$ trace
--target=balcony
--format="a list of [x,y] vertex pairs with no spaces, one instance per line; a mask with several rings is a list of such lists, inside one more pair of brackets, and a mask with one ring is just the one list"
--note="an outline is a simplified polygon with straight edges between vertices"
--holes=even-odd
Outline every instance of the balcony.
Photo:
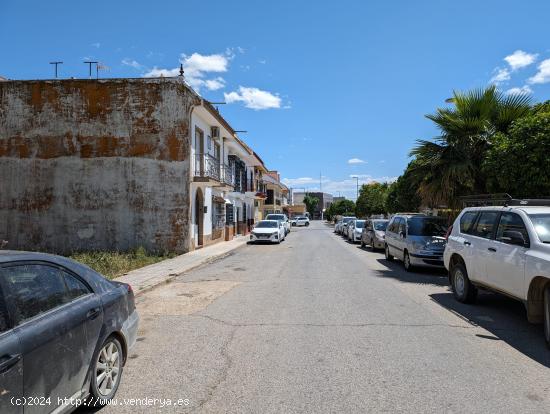
[[221,174],[220,161],[211,155],[207,154],[195,154],[194,175],[194,181],[201,182],[210,182],[219,183],[221,179]]
[[234,175],[233,170],[230,166],[225,164],[222,167],[221,182],[222,186],[227,187],[233,188],[235,184],[235,179]]

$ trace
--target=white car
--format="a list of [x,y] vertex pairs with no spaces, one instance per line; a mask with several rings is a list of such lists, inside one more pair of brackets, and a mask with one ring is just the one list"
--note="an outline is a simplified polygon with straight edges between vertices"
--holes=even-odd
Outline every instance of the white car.
[[283,222],[278,220],[262,220],[255,225],[251,233],[250,238],[250,242],[262,242],[279,243],[285,239],[286,231]]
[[543,323],[546,341],[550,347],[550,200],[510,200],[505,207],[472,207],[464,209],[457,218],[448,234],[448,238],[443,257],[445,267],[449,270],[449,280],[455,298],[460,302],[471,303],[476,299],[478,288],[493,290],[522,301],[526,307],[528,320],[532,323]]
[[295,226],[299,227],[300,226],[304,226],[306,227],[310,225],[310,222],[308,217],[304,216],[301,216],[296,218],[296,222]]
[[365,223],[365,220],[353,220],[348,223],[347,232],[347,239],[353,243],[360,242],[361,240],[362,231]]
[[265,220],[278,220],[284,222],[285,232],[287,235],[291,230],[291,225],[289,220],[286,214],[276,213],[266,214]]

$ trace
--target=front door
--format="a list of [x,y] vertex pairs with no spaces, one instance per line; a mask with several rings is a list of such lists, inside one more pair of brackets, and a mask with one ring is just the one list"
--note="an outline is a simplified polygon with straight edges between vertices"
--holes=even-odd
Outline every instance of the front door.
[[4,296],[0,286],[0,389],[2,392],[0,395],[0,413],[15,414],[23,413],[23,404],[18,404],[14,403],[23,396],[23,363],[21,347],[17,336],[11,328],[11,323],[7,312],[7,308]]
[[198,246],[203,246],[203,232],[204,210],[204,201],[201,189],[197,189],[195,200],[195,223],[197,231],[197,242]]
[[200,178],[204,176],[205,167],[204,163],[205,159],[204,154],[204,134],[202,130],[197,127],[195,129],[195,141],[196,169],[198,169],[199,174]]
[[75,306],[70,297],[64,277],[59,268],[43,264],[25,264],[2,268],[2,276],[9,291],[16,326],[13,331],[18,335],[22,350],[24,376],[23,391],[25,398],[42,397],[50,399],[50,404],[25,405],[25,413],[49,413],[52,409],[62,404],[65,398],[79,398],[91,357],[90,347],[86,339],[86,310]]
[[[527,247],[529,243],[529,236],[522,218],[517,213],[505,212],[501,216],[495,239],[491,246],[493,249],[489,253],[487,264],[487,273],[488,283],[514,296],[521,298],[526,296],[524,278]],[[510,232],[516,232],[521,234],[525,241],[526,245],[511,244]]]

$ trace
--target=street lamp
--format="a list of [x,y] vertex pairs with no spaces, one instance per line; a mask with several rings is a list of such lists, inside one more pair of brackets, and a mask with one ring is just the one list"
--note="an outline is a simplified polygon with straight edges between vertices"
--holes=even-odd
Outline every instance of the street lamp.
[[359,177],[358,175],[354,175],[349,177],[354,178],[356,179],[356,200],[358,199],[359,189]]

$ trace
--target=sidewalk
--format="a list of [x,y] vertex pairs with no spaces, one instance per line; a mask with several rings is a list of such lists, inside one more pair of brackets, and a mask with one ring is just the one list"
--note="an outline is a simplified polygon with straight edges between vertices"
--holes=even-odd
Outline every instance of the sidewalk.
[[224,255],[246,244],[249,239],[247,236],[240,236],[230,241],[222,242],[197,250],[157,263],[131,271],[115,280],[126,283],[131,285],[136,296],[160,284],[165,283],[185,272]]

